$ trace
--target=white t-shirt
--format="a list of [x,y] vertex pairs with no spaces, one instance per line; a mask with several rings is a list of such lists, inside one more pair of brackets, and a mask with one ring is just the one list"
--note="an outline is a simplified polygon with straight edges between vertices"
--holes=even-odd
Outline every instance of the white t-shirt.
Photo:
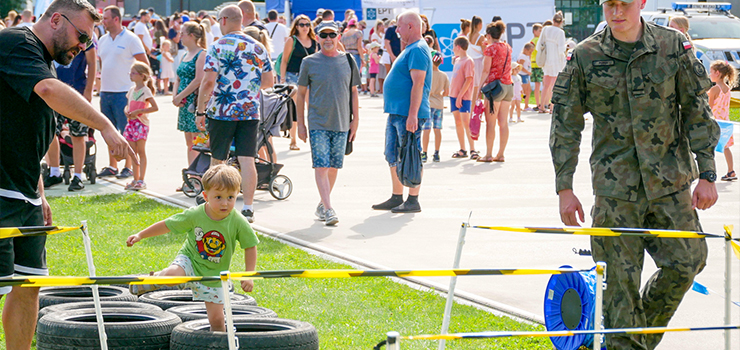
[[133,83],[131,82],[129,74],[131,67],[135,61],[134,55],[145,53],[145,50],[138,36],[130,31],[124,30],[112,39],[109,32],[103,35],[98,42],[97,53],[101,60],[101,92],[128,92]]
[[146,25],[147,24],[141,23],[143,22],[139,22],[135,25],[134,32],[138,37],[138,35],[142,35],[144,44],[145,45],[147,49],[151,50],[153,42],[151,35]]
[[210,47],[214,40],[214,36],[212,32],[206,32],[206,48]]
[[265,25],[268,32],[272,39],[272,45],[271,58],[274,60],[283,52],[284,46],[286,40],[289,35],[289,31],[286,26],[277,22],[271,22]]
[[22,22],[18,24],[17,27],[28,27],[33,26],[34,23],[30,22]]
[[[531,73],[531,57],[522,53],[519,54],[517,61],[522,60],[524,61],[523,66],[524,69]],[[523,71],[522,72],[521,70],[520,75],[530,75]]]
[[215,38],[219,38],[223,36],[220,27],[221,26],[217,23],[211,25],[211,31],[214,37]]

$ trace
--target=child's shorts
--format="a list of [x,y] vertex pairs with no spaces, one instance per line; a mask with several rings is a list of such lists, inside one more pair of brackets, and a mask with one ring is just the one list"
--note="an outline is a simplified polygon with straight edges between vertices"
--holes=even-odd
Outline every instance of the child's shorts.
[[378,78],[377,77],[378,73],[369,73],[369,77],[372,79]]
[[520,78],[521,76],[522,84],[529,84],[530,82],[530,77],[529,75],[519,74]]
[[460,108],[459,109],[456,107],[456,103],[457,99],[453,97],[450,97],[451,109],[452,112],[460,110],[458,111],[461,113],[470,113],[471,111],[471,100],[462,100],[462,104]]
[[146,140],[148,136],[149,126],[145,125],[138,119],[132,119],[128,121],[128,122],[124,130],[123,135],[127,141],[131,142],[135,142],[141,140]]
[[431,108],[430,118],[427,118],[422,126],[422,130],[438,129],[442,129],[443,111],[442,109]]
[[[219,287],[208,287],[199,282],[188,282],[183,284],[184,288],[192,290],[194,301],[202,301],[211,302],[217,304],[224,304],[223,295],[223,288]],[[172,265],[176,265],[182,268],[187,276],[195,276],[191,260],[186,255],[178,254],[172,264]]]

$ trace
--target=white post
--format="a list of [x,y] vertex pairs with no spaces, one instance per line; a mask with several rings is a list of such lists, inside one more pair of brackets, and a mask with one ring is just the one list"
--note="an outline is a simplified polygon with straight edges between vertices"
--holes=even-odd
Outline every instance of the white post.
[[[732,256],[733,254],[731,242],[731,233],[727,229],[725,233],[728,236],[725,241],[725,257],[726,255],[725,267],[725,318],[724,316],[725,325],[731,325],[731,307],[732,303],[731,298],[732,298],[731,291],[731,274]],[[731,344],[731,333],[729,329],[724,331],[725,346],[725,350],[730,350]]]
[[[91,285],[94,302],[95,310],[101,348],[101,350],[107,350],[107,336],[105,332],[104,319],[103,317],[98,287],[97,285]],[[96,275],[91,249],[91,242],[88,233],[87,221],[85,220],[81,222],[82,227],[83,239],[89,273],[91,277],[97,276]]]
[[399,332],[392,331],[387,333],[387,350],[400,350],[400,336]]
[[229,350],[236,350],[239,348],[238,341],[235,334],[235,329],[230,301],[230,295],[228,282],[230,273],[229,271],[221,271],[220,276],[222,285],[222,289],[224,301],[224,309],[226,321],[227,338]]
[[[601,326],[603,311],[603,300],[604,278],[606,271],[606,262],[597,262],[596,271],[595,303],[594,324],[594,330],[597,331],[601,330]],[[601,344],[602,334],[596,333],[594,336],[593,350],[601,350]]]
[[[457,276],[451,276],[448,294],[444,311],[443,322],[441,329],[441,334],[446,334],[448,331],[451,315],[451,311],[454,301],[454,294],[456,286]],[[461,256],[465,240],[466,231],[469,223],[467,222],[463,222],[461,227],[458,239],[455,257],[453,264],[453,269],[458,269],[460,264]],[[438,350],[445,350],[445,341],[443,338],[439,343]]]

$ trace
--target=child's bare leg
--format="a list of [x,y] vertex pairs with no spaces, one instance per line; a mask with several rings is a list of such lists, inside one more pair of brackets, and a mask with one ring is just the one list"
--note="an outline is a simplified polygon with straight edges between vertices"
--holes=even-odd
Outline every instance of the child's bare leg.
[[[470,127],[470,113],[460,113],[463,126],[465,134],[463,135],[467,136],[468,141],[470,148],[471,152],[475,150],[474,144],[474,141],[472,137],[472,133]],[[462,141],[463,147],[464,149],[464,141]]]
[[172,264],[168,267],[154,274],[156,276],[186,276],[186,274],[184,270],[181,266]]
[[165,78],[161,80],[163,80],[164,88],[164,93],[165,95],[169,95],[170,94],[169,89],[169,78]]
[[522,121],[521,116],[522,109],[521,108],[521,101],[514,100],[513,102],[516,106],[517,117],[517,121],[520,122]]
[[425,153],[427,152],[429,141],[430,135],[430,131],[432,130],[427,129],[426,130],[422,130],[422,152]]
[[531,91],[531,87],[529,83],[525,84],[523,84],[524,102],[525,104],[525,109],[529,108],[529,102]]
[[435,152],[439,151],[439,150],[441,146],[441,129],[434,129],[435,145]]
[[539,82],[535,82],[534,85],[535,85],[535,89],[534,93],[535,97],[535,101],[537,105],[538,108],[540,108],[544,107],[544,105],[541,100],[541,90],[540,92],[541,87],[541,83]]
[[455,111],[451,113],[453,113],[458,141],[459,141],[460,149],[465,150],[465,144],[464,139],[466,131],[465,124],[468,124],[467,132],[469,135],[469,124],[464,121],[459,111]]
[[224,309],[223,305],[211,302],[205,302],[207,315],[210,325],[212,332],[226,332]]
[[724,149],[724,156],[725,156],[728,168],[728,173],[730,173],[734,171],[734,162],[732,154],[729,147],[728,147]]
[[[144,179],[148,163],[147,158],[146,150],[145,149],[146,141],[147,140],[144,139],[136,141],[136,152],[139,158],[139,166],[134,165],[135,170],[138,166],[138,172],[139,180],[143,181]],[[136,170],[134,173],[137,174]]]
[[[139,172],[141,163],[138,164],[134,163],[132,167],[133,177],[134,182],[140,180]],[[128,141],[129,145],[133,149],[136,154],[137,152],[137,142],[133,141]]]
[[369,81],[368,85],[371,93],[373,96],[375,93],[375,78],[370,78]]

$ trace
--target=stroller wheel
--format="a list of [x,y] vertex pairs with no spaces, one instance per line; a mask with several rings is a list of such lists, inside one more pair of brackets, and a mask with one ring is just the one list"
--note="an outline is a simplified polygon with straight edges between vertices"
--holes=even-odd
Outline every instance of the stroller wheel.
[[271,195],[276,199],[281,200],[288,198],[291,194],[293,185],[291,180],[287,176],[283,175],[277,175],[271,179],[269,186],[269,190]]
[[89,166],[86,167],[87,173],[87,177],[90,182],[90,184],[95,184],[96,182],[97,173],[96,172],[94,168],[95,167]]
[[195,178],[189,178],[182,184],[182,191],[187,197],[191,198],[195,197],[203,191],[203,187],[202,183],[199,179]]
[[69,185],[71,178],[71,173],[69,167],[65,167],[63,174],[63,178],[65,185]]

